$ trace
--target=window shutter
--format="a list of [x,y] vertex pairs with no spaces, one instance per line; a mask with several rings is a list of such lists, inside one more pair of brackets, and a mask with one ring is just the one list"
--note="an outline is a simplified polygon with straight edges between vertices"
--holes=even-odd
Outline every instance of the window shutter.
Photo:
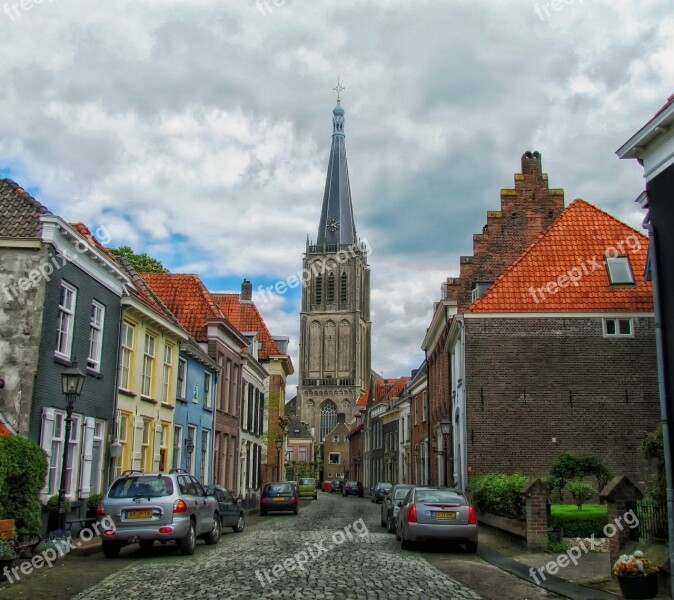
[[[40,445],[47,455],[47,461],[48,465],[51,465],[51,451],[53,435],[53,429],[55,417],[55,413],[53,408],[43,408]],[[43,489],[41,490],[41,494],[45,496],[49,496],[49,491],[48,487],[49,481],[49,470],[48,470]]]
[[160,460],[161,458],[161,442],[162,426],[161,421],[157,421],[156,420],[154,430],[153,460],[153,467],[152,465],[153,472],[159,471]]
[[83,438],[83,448],[81,470],[81,492],[84,497],[88,497],[91,491],[91,475],[93,452],[93,441],[95,425],[95,419],[91,417],[86,417],[84,421]]
[[134,423],[133,448],[133,455],[131,469],[142,469],[142,442],[144,421],[142,417],[136,415]]

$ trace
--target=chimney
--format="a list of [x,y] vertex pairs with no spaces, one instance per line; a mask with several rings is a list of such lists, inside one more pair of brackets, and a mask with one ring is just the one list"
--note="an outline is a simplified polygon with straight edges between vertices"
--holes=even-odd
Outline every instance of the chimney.
[[242,283],[240,299],[243,301],[252,301],[252,284],[249,280],[244,279]]
[[522,174],[542,174],[542,169],[541,156],[538,151],[530,152],[532,151],[526,151],[522,156],[521,163],[522,161]]

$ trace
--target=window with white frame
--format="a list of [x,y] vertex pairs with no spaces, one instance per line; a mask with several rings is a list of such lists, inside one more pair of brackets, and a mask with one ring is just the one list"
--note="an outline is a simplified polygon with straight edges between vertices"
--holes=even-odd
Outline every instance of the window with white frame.
[[58,493],[59,489],[61,468],[63,452],[64,428],[64,422],[65,416],[63,413],[55,412],[52,424],[52,433],[49,451],[50,451],[50,457],[48,477],[47,492],[50,496]]
[[197,428],[194,426],[188,426],[187,441],[187,446],[190,446],[192,448],[192,452],[187,451],[187,456],[188,470],[190,474],[195,475],[196,452],[197,436]]
[[174,429],[173,462],[173,468],[181,468],[183,437],[183,429],[180,425],[175,425]]
[[163,377],[162,388],[162,396],[161,401],[164,403],[170,403],[171,397],[170,393],[171,391],[172,369],[173,361],[173,346],[165,343],[164,350]]
[[79,485],[80,466],[81,428],[81,415],[72,415],[72,423],[69,442],[68,461],[66,467],[66,494],[71,498],[79,498]]
[[202,441],[201,450],[202,462],[201,466],[202,470],[201,480],[205,485],[208,481],[209,483],[210,473],[208,456],[210,456],[209,450],[210,442],[210,431],[206,429],[202,429]]
[[339,443],[339,435],[333,435],[332,438],[333,443]]
[[87,367],[95,371],[100,371],[100,367],[102,348],[103,329],[105,309],[102,305],[93,300],[91,310],[90,328],[89,337],[89,348],[87,362]]
[[91,469],[90,494],[100,493],[102,484],[101,476],[103,472],[103,446],[105,434],[105,422],[100,420],[96,420],[94,426],[92,450]]
[[75,308],[76,306],[76,289],[65,282],[61,282],[60,295],[57,322],[57,332],[55,350],[55,354],[63,358],[70,359],[72,347]]
[[117,423],[117,439],[121,447],[120,456],[116,459],[115,472],[116,476],[120,476],[123,470],[124,465],[130,465],[131,462],[129,437],[128,433],[130,424],[130,413],[118,412]]
[[329,453],[329,464],[339,464],[340,462],[340,453]]
[[292,462],[294,459],[294,450],[292,447],[286,449],[286,459],[285,457],[286,462]]
[[182,399],[186,399],[186,388],[187,362],[184,358],[179,358],[178,364],[177,383],[178,387],[177,392],[178,398]]
[[308,461],[307,460],[307,448],[305,447],[300,447],[299,450],[299,461],[304,462]]
[[141,445],[142,459],[142,469],[146,472],[152,472],[152,464],[153,460],[152,453],[152,443],[153,421],[145,419],[143,422]]
[[132,363],[134,347],[134,337],[135,327],[126,321],[122,323],[121,347],[120,366],[120,378],[119,387],[126,390],[130,390],[132,385],[131,376]]
[[204,372],[204,385],[203,389],[204,407],[210,409],[212,406],[212,374],[209,372]]
[[612,284],[634,284],[634,279],[628,257],[624,255],[612,257],[610,256],[605,256],[605,261],[609,278],[609,282]]
[[428,402],[427,391],[423,391],[422,402],[422,422],[425,422],[427,419],[427,406]]
[[615,318],[613,319],[603,319],[603,333],[605,337],[633,337],[633,320],[630,318]]
[[147,397],[152,397],[153,385],[153,375],[155,355],[156,339],[152,334],[145,333],[143,364],[142,381],[142,387],[141,394]]

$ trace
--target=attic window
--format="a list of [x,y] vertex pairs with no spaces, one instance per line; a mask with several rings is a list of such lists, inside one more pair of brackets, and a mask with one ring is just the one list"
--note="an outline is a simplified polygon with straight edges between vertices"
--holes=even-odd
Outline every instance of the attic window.
[[486,293],[491,286],[493,282],[474,282],[471,294],[472,303],[476,301]]
[[633,322],[631,318],[626,319],[603,319],[604,331],[604,337],[633,337]]
[[610,284],[614,285],[621,284],[634,284],[634,279],[628,257],[624,255],[612,257],[606,255],[605,260]]

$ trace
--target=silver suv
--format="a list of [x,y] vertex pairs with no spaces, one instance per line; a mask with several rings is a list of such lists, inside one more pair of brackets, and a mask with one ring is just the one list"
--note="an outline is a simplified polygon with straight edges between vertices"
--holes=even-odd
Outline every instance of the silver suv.
[[100,530],[103,552],[106,558],[118,557],[121,548],[125,545],[138,542],[142,549],[150,548],[155,541],[166,542],[176,542],[182,554],[189,555],[194,553],[197,538],[202,536],[207,544],[217,544],[221,534],[221,525],[218,501],[212,496],[208,496],[197,479],[185,471],[176,470],[165,473],[146,474],[138,471],[128,471],[113,482],[98,511],[99,517],[107,516],[115,526]]

